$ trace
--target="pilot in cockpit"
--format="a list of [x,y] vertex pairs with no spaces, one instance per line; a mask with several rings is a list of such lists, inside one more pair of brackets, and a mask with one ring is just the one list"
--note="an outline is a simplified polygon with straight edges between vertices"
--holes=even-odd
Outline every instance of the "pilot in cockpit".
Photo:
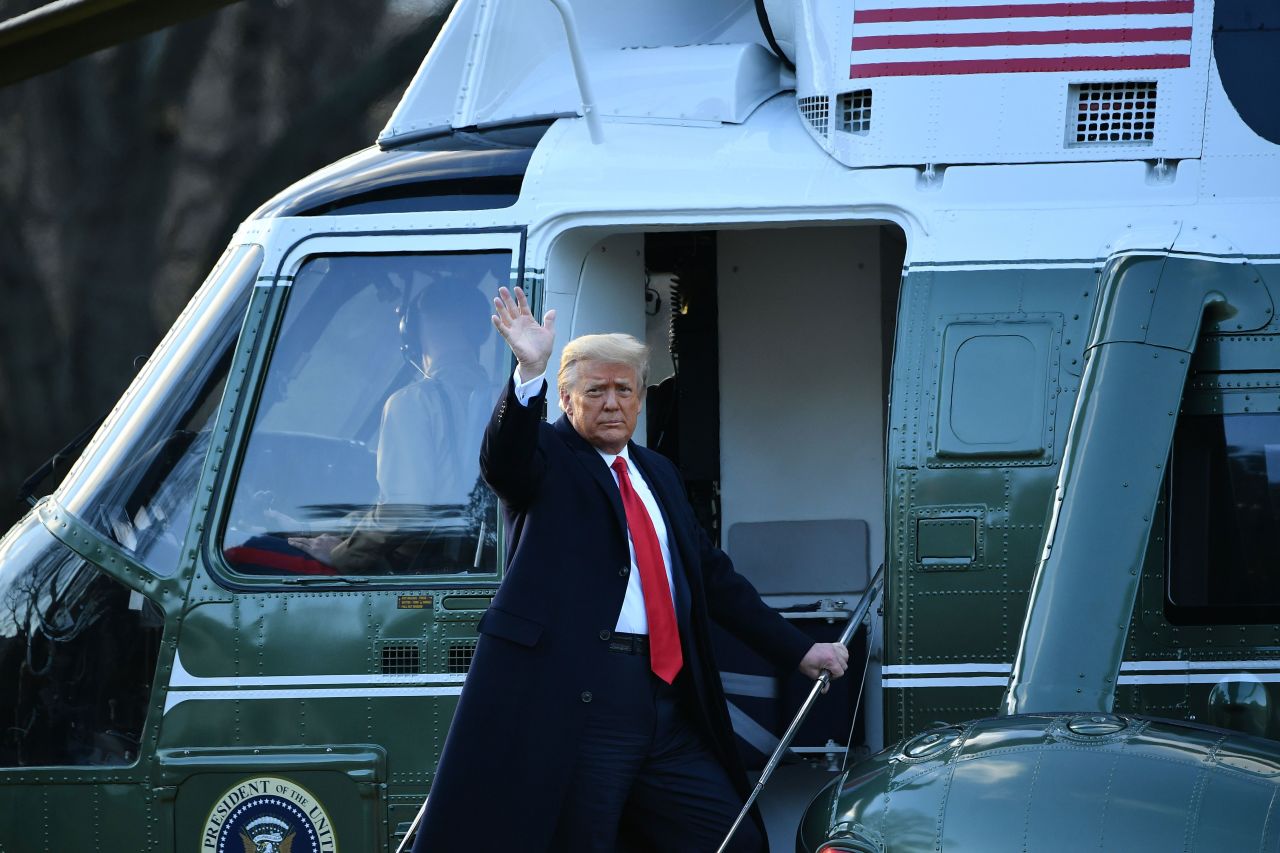
[[481,362],[480,351],[492,334],[489,303],[481,289],[493,290],[497,283],[489,273],[479,284],[449,277],[405,283],[417,291],[399,307],[403,353],[418,375],[416,379],[393,393],[383,405],[376,449],[377,503],[352,519],[355,528],[346,536],[291,537],[289,543],[344,574],[374,574],[466,571],[476,564],[487,540],[492,539],[495,501],[477,475],[475,459],[496,391],[493,378]]

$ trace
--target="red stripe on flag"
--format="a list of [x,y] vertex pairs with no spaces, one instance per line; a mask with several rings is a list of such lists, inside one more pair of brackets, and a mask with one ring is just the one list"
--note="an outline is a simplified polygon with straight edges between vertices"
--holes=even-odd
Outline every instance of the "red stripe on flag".
[[857,36],[852,39],[852,50],[966,47],[1020,45],[1089,44],[1191,40],[1192,31],[1191,27],[1166,27],[1143,29],[1113,29],[971,33]]
[[1165,69],[1190,67],[1189,54],[1122,57],[1088,57],[1032,58],[900,62],[855,64],[851,66],[850,79],[903,76],[1025,72],[1062,72]]
[[1100,2],[1070,2],[1011,5],[946,6],[913,8],[855,9],[854,23],[882,23],[918,21],[1079,16],[1172,14],[1194,12],[1194,0],[1104,0]]

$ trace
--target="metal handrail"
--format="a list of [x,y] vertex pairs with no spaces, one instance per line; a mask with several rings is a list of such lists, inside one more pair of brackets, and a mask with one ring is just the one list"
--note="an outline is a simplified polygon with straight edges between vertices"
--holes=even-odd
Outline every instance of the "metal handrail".
[[[808,696],[782,737],[766,765],[756,785],[716,853],[725,853],[733,837],[753,805],[814,704],[818,695],[825,692],[831,680],[831,674],[824,669],[810,691]],[[848,645],[857,629],[867,617],[874,602],[878,600],[882,592],[884,567],[881,565],[856,606],[838,641],[842,645]],[[864,680],[867,673],[864,668]]]

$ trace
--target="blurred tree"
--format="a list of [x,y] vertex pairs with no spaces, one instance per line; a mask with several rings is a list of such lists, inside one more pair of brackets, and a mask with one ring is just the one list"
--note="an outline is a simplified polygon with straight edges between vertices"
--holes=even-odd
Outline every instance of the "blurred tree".
[[[249,0],[77,61],[61,69],[0,90],[0,420],[0,529],[8,527],[26,508],[13,498],[24,478],[67,441],[107,411],[134,375],[136,358],[150,352],[213,264],[238,222],[274,193],[331,161],[371,144],[443,24],[452,0]],[[0,0],[0,17],[9,18],[40,4]],[[49,493],[65,472],[64,465],[36,493]]]

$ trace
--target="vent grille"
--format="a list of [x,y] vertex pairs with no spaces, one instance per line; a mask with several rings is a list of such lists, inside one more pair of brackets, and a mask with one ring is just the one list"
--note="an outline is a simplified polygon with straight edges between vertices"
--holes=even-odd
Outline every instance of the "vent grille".
[[1157,82],[1074,83],[1070,90],[1070,119],[1068,129],[1069,145],[1153,144],[1156,125]]
[[385,674],[415,674],[421,672],[421,659],[420,650],[417,644],[387,644],[381,648],[381,672]]
[[466,673],[474,656],[476,645],[474,641],[451,644],[447,651],[446,672],[451,673]]
[[869,133],[871,126],[872,89],[862,89],[855,91],[841,94],[837,96],[838,129],[846,133],[861,134]]
[[802,116],[806,119],[813,129],[819,136],[824,137],[828,136],[829,120],[829,100],[827,95],[801,97],[797,103]]

